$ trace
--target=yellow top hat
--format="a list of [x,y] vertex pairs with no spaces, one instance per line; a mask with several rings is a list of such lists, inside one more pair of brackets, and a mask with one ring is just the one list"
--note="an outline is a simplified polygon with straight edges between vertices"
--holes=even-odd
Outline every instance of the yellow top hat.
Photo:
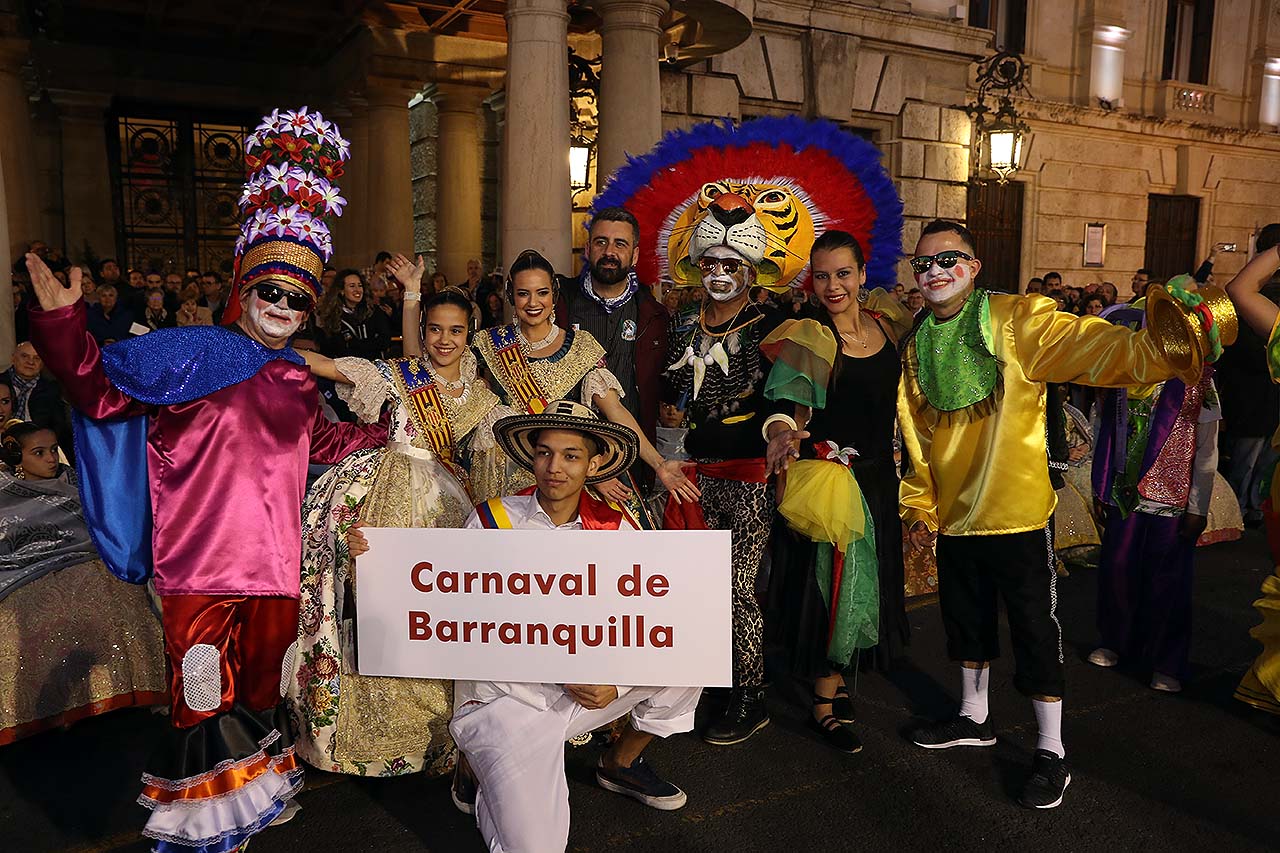
[[[1175,370],[1175,375],[1189,385],[1199,381],[1207,356],[1211,353],[1212,345],[1199,312],[1189,308],[1181,301],[1171,296],[1164,286],[1153,285],[1146,291],[1146,326],[1157,348],[1165,359]],[[1225,347],[1235,342],[1238,332],[1238,319],[1233,305],[1222,288],[1215,286],[1203,286],[1196,291],[1218,328],[1220,344]]]

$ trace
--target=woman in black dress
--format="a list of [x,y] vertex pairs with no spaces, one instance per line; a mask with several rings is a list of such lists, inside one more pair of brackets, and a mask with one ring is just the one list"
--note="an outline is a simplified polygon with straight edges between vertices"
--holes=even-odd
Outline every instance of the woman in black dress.
[[[814,292],[820,302],[819,321],[833,336],[837,346],[822,408],[797,406],[798,432],[774,426],[770,434],[769,463],[773,471],[784,472],[792,459],[813,459],[825,443],[857,451],[850,466],[866,504],[868,528],[874,530],[879,600],[861,603],[865,621],[876,629],[863,631],[850,659],[832,660],[830,602],[820,586],[814,567],[823,546],[779,524],[769,591],[770,634],[786,648],[795,676],[814,680],[813,722],[832,746],[853,753],[862,747],[854,734],[840,724],[852,722],[854,710],[843,675],[865,660],[884,670],[901,655],[909,637],[904,604],[904,575],[901,528],[898,510],[898,482],[893,455],[894,423],[900,367],[894,329],[885,316],[859,304],[866,269],[858,242],[846,232],[829,231],[816,240],[810,257]],[[910,320],[905,314],[892,317],[900,329]]]

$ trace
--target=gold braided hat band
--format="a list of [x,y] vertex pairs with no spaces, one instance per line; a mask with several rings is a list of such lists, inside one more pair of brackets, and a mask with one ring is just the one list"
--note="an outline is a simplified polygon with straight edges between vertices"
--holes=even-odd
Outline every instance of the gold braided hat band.
[[[314,297],[318,297],[319,283],[323,270],[324,262],[318,253],[307,245],[285,240],[269,240],[254,244],[246,250],[240,265],[242,272],[240,289],[244,290],[265,279],[272,278],[286,278],[303,286]],[[294,270],[302,271],[302,275],[298,275]]]

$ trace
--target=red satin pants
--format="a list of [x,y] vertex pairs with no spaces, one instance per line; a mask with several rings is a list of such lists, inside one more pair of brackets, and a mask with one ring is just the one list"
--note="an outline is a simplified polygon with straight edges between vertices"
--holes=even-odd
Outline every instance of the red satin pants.
[[169,595],[161,597],[163,626],[172,699],[172,725],[184,729],[230,709],[235,702],[252,711],[269,710],[281,701],[282,665],[287,651],[297,638],[299,601],[293,598],[252,596]]

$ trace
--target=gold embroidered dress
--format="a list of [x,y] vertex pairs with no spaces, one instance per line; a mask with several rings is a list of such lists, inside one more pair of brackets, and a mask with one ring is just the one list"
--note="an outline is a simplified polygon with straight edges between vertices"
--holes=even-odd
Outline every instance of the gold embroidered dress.
[[[595,409],[593,398],[613,388],[621,398],[624,392],[618,380],[605,365],[605,351],[591,334],[582,330],[567,329],[561,347],[545,356],[533,356],[522,350],[516,327],[509,325],[482,331],[475,336],[474,344],[503,403],[520,412],[539,413],[552,400],[578,398],[582,404]],[[533,484],[532,473],[522,472],[519,489]]]
[[411,358],[372,362],[359,359],[337,359],[337,366],[354,384],[338,388],[361,420],[376,420],[385,400],[394,403],[387,447],[354,453],[315,482],[304,505],[304,533],[298,647],[287,688],[287,705],[298,732],[295,750],[308,763],[325,771],[377,776],[444,772],[451,762],[454,746],[446,728],[452,713],[452,681],[371,677],[358,674],[354,650],[354,606],[359,599],[344,534],[357,519],[376,527],[462,527],[474,504],[505,494],[507,461],[491,433],[494,421],[512,412],[475,378],[473,357],[463,367],[466,393],[452,398],[434,382],[425,359]]

